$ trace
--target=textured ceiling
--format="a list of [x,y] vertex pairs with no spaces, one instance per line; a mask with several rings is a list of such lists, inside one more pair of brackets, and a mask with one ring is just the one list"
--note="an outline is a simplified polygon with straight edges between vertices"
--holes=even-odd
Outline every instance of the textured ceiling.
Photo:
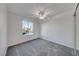
[[41,8],[45,8],[54,12],[51,14],[54,15],[68,11],[73,10],[74,9],[74,5],[76,4],[72,3],[10,3],[8,4],[7,5],[8,11],[14,13],[18,15],[29,17],[33,16],[32,12],[33,14],[33,10],[38,9],[40,7]]

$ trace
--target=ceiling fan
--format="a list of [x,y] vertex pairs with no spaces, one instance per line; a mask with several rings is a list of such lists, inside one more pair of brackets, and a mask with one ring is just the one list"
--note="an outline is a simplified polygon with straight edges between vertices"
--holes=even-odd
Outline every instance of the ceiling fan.
[[35,8],[37,9],[32,10],[33,16],[38,18],[39,19],[45,19],[47,17],[49,17],[47,16],[52,14],[52,10],[42,7],[39,8]]

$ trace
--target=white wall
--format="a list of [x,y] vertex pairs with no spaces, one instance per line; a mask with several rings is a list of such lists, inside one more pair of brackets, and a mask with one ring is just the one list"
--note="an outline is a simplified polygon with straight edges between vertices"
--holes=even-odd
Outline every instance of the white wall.
[[7,13],[5,4],[0,4],[0,56],[2,56],[6,54],[7,46],[7,20],[6,22],[7,18]]
[[[73,46],[74,34],[74,26],[73,28],[74,24],[73,20],[74,22],[73,17],[73,12],[69,12],[71,11],[67,12],[57,15],[51,19],[50,20],[50,21],[42,24],[41,27],[42,25],[41,30],[41,34],[42,38],[56,43],[64,45],[69,47],[73,47],[74,45]],[[79,17],[78,17],[77,21],[78,19],[77,23],[78,21],[78,27],[77,25],[78,32],[76,33],[78,33],[77,37],[78,35],[77,40],[77,47],[79,50]]]
[[[39,24],[38,20],[28,19],[26,17],[22,17],[15,14],[9,12],[8,15],[8,46],[16,45],[16,44],[24,42],[30,40],[40,37],[40,22]],[[34,24],[34,35],[28,36],[23,36],[22,33],[22,19],[26,19],[33,22]]]

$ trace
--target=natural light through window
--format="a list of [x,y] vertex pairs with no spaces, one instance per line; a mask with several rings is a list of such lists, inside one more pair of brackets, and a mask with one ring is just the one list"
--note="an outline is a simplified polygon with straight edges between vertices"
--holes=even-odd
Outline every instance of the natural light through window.
[[21,34],[26,35],[24,34],[29,35],[33,35],[33,22],[27,21],[28,20],[23,20],[22,23],[22,27],[23,33]]

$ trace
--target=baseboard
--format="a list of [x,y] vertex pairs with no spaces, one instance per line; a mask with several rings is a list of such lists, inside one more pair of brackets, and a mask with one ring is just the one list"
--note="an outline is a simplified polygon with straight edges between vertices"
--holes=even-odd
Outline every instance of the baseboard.
[[3,56],[6,56],[7,51],[8,47],[6,47],[4,52]]
[[8,48],[11,47],[23,44],[24,43],[32,41],[38,39],[40,39],[40,37],[30,40],[23,42],[16,44],[17,45],[8,46]]
[[[74,48],[66,45],[60,44],[56,42],[54,42],[50,40],[45,39],[41,37],[41,39],[43,39],[56,44],[64,46],[74,50]],[[78,51],[79,51],[79,49],[75,49]]]

